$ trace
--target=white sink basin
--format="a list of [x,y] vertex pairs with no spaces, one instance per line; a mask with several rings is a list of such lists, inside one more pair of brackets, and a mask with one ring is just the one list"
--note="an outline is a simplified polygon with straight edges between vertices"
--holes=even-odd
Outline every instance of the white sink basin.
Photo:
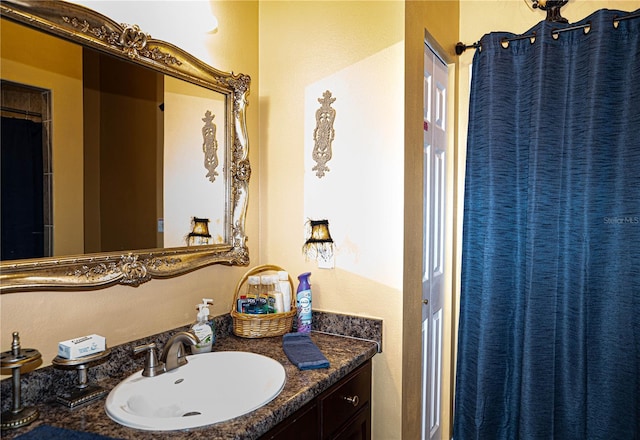
[[199,427],[225,421],[251,412],[270,402],[282,391],[286,379],[284,367],[278,362],[268,357],[248,352],[214,352],[187,356],[188,364],[155,377],[143,377],[140,371],[130,376],[117,385],[108,395],[105,405],[108,416],[116,422],[129,427],[145,430],[167,431]]

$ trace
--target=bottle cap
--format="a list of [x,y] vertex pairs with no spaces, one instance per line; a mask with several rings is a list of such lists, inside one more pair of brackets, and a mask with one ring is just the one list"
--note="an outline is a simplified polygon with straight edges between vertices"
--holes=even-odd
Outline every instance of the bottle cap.
[[204,317],[204,319],[207,319],[210,312],[208,307],[210,303],[213,303],[213,299],[205,298],[203,298],[203,302],[202,304],[198,304],[199,311],[198,313],[198,317]]
[[203,304],[198,304],[197,307],[198,307],[197,320],[200,321],[207,318],[208,313],[208,309],[205,308]]

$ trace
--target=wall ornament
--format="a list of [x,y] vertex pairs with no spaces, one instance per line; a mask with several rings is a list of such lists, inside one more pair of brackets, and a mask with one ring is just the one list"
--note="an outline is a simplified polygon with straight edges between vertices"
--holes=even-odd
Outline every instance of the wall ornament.
[[204,161],[204,166],[208,171],[206,177],[213,183],[218,173],[216,169],[219,163],[217,154],[218,150],[218,144],[216,138],[216,132],[217,128],[213,121],[215,117],[208,109],[202,119],[205,123],[202,129]]
[[312,155],[313,159],[317,164],[311,169],[316,172],[316,176],[321,179],[330,169],[326,164],[332,157],[332,142],[335,136],[335,132],[333,125],[336,113],[335,109],[331,108],[331,104],[337,99],[333,98],[331,92],[327,90],[323,93],[323,97],[317,99],[321,106],[316,112],[316,127],[314,131],[314,147]]

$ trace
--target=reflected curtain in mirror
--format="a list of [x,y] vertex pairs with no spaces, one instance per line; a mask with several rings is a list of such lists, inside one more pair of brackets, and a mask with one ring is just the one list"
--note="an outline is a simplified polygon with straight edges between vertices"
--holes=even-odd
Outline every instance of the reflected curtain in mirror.
[[[43,167],[42,124],[34,121],[3,116],[0,131],[1,199],[1,247],[0,260],[13,259],[46,257],[44,237],[45,238],[43,186],[44,173]],[[24,203],[25,199],[33,203]]]

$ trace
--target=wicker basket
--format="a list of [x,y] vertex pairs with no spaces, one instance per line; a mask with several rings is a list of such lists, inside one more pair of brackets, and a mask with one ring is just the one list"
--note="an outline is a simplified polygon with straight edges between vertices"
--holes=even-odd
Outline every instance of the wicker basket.
[[273,265],[263,265],[254,267],[250,270],[241,278],[236,287],[232,308],[230,313],[233,319],[233,333],[238,336],[248,338],[258,338],[278,336],[282,335],[291,331],[296,314],[294,285],[291,277],[289,274],[289,282],[291,286],[291,310],[288,312],[271,314],[259,315],[239,313],[237,309],[237,301],[240,297],[243,287],[249,276],[253,275],[274,273],[278,271],[284,271],[281,267]]

